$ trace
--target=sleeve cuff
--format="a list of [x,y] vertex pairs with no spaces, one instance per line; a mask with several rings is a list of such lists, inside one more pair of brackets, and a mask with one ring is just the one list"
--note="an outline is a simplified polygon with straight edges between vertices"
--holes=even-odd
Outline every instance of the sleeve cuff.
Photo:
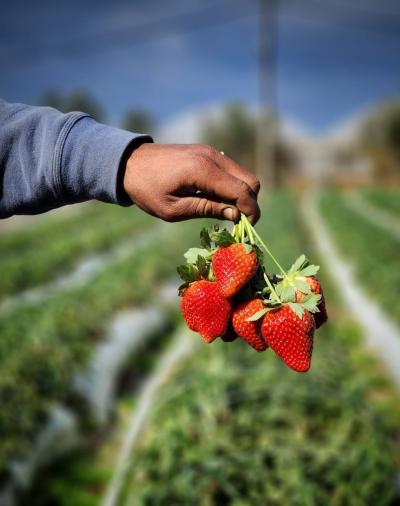
[[101,124],[86,115],[77,119],[65,138],[62,148],[59,166],[58,193],[64,203],[72,203],[95,199],[105,202],[114,203],[126,206],[133,204],[121,186],[121,162],[127,149],[132,150],[144,143],[154,141],[149,135],[138,134]]

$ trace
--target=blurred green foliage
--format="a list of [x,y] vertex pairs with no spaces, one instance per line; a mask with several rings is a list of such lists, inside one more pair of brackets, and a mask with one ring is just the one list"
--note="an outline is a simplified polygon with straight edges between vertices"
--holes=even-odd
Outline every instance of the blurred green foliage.
[[373,188],[367,188],[360,190],[363,196],[369,201],[373,204],[396,215],[400,218],[400,189],[390,188],[381,188],[375,187]]
[[148,111],[142,110],[132,110],[127,112],[126,112],[122,120],[121,127],[132,132],[146,134],[154,134],[155,128],[155,120]]
[[[231,103],[226,106],[221,117],[217,119],[210,119],[205,126],[202,135],[203,142],[211,145],[217,149],[223,151],[231,158],[251,171],[255,170],[256,164],[257,120],[256,115],[251,113],[248,108],[239,103]],[[287,143],[281,139],[273,146],[275,163],[278,170],[280,181],[286,176],[288,171],[292,168],[294,159],[292,151]]]
[[[358,328],[346,319],[346,311],[332,304],[328,285],[327,298],[332,320],[316,334],[312,370],[303,376],[290,370],[270,351],[260,355],[239,340],[229,344],[218,341],[209,346],[203,346],[196,356],[183,364],[160,393],[149,424],[134,454],[120,504],[151,505],[220,505],[243,506],[251,504],[286,505],[390,505],[400,499],[395,490],[394,482],[399,463],[399,440],[400,408],[396,394],[382,375],[376,362],[363,349]],[[293,202],[287,195],[276,194],[265,207],[259,232],[266,237],[273,252],[287,264],[299,253],[300,244],[310,244],[299,224]]]
[[378,228],[351,210],[344,204],[340,192],[331,190],[323,193],[320,200],[320,210],[340,249],[345,257],[354,267],[359,283],[367,289],[371,296],[375,300],[396,320],[400,323],[400,267],[399,244],[398,240],[388,232]]
[[0,476],[11,459],[24,455],[30,449],[34,435],[42,424],[52,401],[68,401],[72,374],[84,365],[91,352],[94,342],[104,334],[107,323],[114,313],[119,309],[151,300],[159,287],[159,283],[175,273],[175,269],[185,250],[196,241],[198,233],[196,228],[188,223],[181,225],[165,225],[170,234],[161,234],[157,242],[138,251],[129,257],[112,265],[84,287],[56,295],[45,304],[22,307],[12,313],[0,317],[0,365],[2,373],[0,377],[0,433],[8,436],[0,440]]
[[129,210],[116,206],[94,204],[89,207],[85,207],[79,215],[67,215],[59,216],[26,230],[3,234],[0,243],[0,260],[2,267],[2,282],[0,286],[0,298],[40,284],[69,271],[77,260],[88,254],[107,250],[125,238],[131,239],[134,232],[154,221],[149,215],[133,210]]
[[362,127],[361,136],[361,146],[371,161],[376,173],[382,176],[389,175],[393,173],[399,174],[400,170],[400,100],[396,99],[379,105],[365,119]]
[[63,94],[56,90],[49,90],[42,95],[39,100],[40,105],[53,107],[65,113],[76,111],[84,112],[89,115],[97,121],[102,122],[105,120],[105,114],[103,109],[99,102],[95,99],[91,93],[83,89],[77,89],[68,94]]

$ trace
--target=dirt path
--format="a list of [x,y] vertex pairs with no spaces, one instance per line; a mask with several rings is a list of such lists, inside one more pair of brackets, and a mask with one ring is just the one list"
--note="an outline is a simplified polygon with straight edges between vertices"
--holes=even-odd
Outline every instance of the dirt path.
[[377,227],[382,229],[391,234],[396,239],[400,241],[400,220],[391,213],[377,207],[369,202],[357,192],[348,192],[343,199],[347,207]]
[[302,199],[301,208],[303,219],[310,231],[312,239],[321,256],[327,260],[325,266],[329,271],[330,275],[346,305],[358,321],[361,327],[369,345],[374,348],[386,365],[396,384],[400,389],[400,331],[378,305],[374,303],[358,284],[350,266],[340,255],[333,240],[323,222],[317,209],[317,194],[309,193]]
[[102,502],[102,506],[119,506],[119,501],[120,493],[130,467],[134,453],[134,447],[148,418],[157,396],[159,390],[162,385],[167,379],[178,363],[185,357],[193,353],[199,340],[192,339],[191,332],[183,328],[179,328],[169,347],[161,357],[152,375],[150,375],[140,391],[137,403],[132,413],[125,435],[122,440],[116,462],[115,472]]

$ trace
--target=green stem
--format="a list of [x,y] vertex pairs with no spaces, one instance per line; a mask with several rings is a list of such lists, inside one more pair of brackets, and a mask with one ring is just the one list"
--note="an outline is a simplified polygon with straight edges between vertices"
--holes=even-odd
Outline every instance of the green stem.
[[246,222],[246,226],[248,230],[250,229],[260,244],[264,249],[276,265],[281,272],[283,276],[287,278],[287,275],[285,271],[273,255],[272,253],[263,241],[254,228],[250,223],[247,218],[243,213],[242,215],[242,219],[245,224]]
[[271,291],[271,292],[275,298],[277,302],[282,303],[281,299],[280,299],[275,290],[268,277],[266,273],[264,271],[264,278],[267,284],[267,285]]
[[239,242],[238,228],[238,224],[234,224],[232,232],[232,236],[233,235],[235,240],[237,241],[235,242]]

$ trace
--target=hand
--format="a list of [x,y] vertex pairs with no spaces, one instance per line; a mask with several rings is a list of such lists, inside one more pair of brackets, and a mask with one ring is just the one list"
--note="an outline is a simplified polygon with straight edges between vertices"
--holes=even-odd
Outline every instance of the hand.
[[256,177],[235,162],[208,145],[174,145],[145,143],[133,150],[128,159],[122,185],[132,201],[146,212],[163,220],[173,222],[194,218],[207,217],[236,221],[240,220],[240,212],[244,213],[253,224],[260,218],[260,212],[257,201],[260,184]]

